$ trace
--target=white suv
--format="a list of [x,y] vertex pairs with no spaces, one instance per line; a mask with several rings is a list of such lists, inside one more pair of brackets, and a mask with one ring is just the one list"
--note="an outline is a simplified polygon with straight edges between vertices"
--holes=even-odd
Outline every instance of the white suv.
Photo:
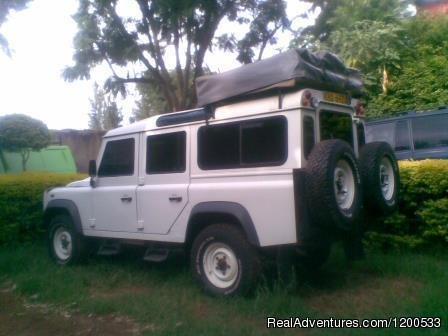
[[357,101],[346,95],[311,89],[301,89],[285,93],[247,99],[211,108],[204,108],[157,116],[110,131],[105,135],[97,161],[91,161],[90,178],[46,191],[44,197],[44,218],[49,230],[51,256],[61,265],[77,262],[95,241],[101,254],[115,254],[123,244],[140,244],[147,247],[144,259],[156,261],[164,260],[172,249],[181,248],[191,253],[191,268],[206,292],[221,295],[243,293],[252,288],[260,270],[260,256],[265,251],[281,251],[286,247],[299,251],[317,266],[325,261],[333,241],[351,236],[358,230],[361,208],[388,212],[396,206],[398,194],[398,170],[393,150],[385,143],[366,144],[360,151],[359,121],[355,116]]

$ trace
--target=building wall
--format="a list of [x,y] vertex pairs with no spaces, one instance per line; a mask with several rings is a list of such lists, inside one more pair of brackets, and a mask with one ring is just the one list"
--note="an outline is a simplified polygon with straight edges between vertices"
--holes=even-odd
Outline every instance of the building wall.
[[66,145],[71,149],[76,165],[78,173],[88,173],[88,169],[89,161],[97,158],[103,135],[106,133],[104,131],[86,130],[69,130],[52,130],[52,138],[54,144],[62,145]]
[[439,1],[418,1],[417,4],[417,12],[420,16],[422,14],[429,15],[448,14],[448,0],[441,0]]

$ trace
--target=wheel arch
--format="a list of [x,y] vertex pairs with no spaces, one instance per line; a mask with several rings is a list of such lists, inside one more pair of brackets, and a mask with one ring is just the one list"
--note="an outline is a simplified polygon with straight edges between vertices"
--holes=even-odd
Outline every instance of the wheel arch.
[[211,224],[221,223],[223,222],[239,226],[243,231],[250,244],[256,246],[260,246],[259,239],[253,222],[246,208],[239,203],[222,201],[213,201],[209,202],[204,202],[196,204],[191,210],[188,222],[186,234],[186,244],[190,245],[199,232]]
[[73,201],[70,200],[60,199],[50,201],[45,209],[43,217],[44,228],[47,229],[49,226],[51,219],[55,216],[61,214],[68,215],[72,220],[74,227],[75,231],[80,234],[83,234],[82,228],[82,224],[78,209],[76,205]]

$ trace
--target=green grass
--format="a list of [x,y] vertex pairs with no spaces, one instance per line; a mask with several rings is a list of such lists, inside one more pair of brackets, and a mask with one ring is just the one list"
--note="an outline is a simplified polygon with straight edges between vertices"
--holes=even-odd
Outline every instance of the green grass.
[[[13,247],[0,246],[0,284],[13,283],[17,286],[15,294],[27,298],[34,296],[35,301],[80,311],[81,313],[102,315],[117,314],[129,316],[142,325],[150,326],[148,333],[158,335],[254,335],[271,333],[265,328],[266,316],[289,317],[387,318],[391,316],[437,316],[442,318],[443,328],[429,330],[415,329],[335,330],[314,329],[304,331],[310,335],[422,335],[448,335],[448,256],[444,254],[386,254],[369,252],[366,260],[352,265],[346,264],[340,250],[336,250],[322,271],[314,276],[300,275],[292,288],[273,283],[261,285],[252,297],[222,299],[205,296],[194,282],[184,258],[174,258],[162,264],[145,263],[132,251],[113,258],[95,257],[81,265],[73,267],[57,267],[47,255],[46,247],[36,244]],[[288,330],[290,334],[303,334],[303,330]]]

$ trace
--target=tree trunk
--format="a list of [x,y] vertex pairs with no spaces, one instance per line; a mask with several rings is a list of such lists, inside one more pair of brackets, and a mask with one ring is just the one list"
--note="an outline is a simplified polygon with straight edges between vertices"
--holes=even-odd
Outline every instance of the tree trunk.
[[22,162],[22,171],[25,172],[26,170],[26,164],[28,160],[30,155],[30,151],[28,149],[27,151],[23,151],[21,152]]
[[384,94],[387,94],[389,82],[388,73],[385,65],[383,66],[382,77],[382,89]]

